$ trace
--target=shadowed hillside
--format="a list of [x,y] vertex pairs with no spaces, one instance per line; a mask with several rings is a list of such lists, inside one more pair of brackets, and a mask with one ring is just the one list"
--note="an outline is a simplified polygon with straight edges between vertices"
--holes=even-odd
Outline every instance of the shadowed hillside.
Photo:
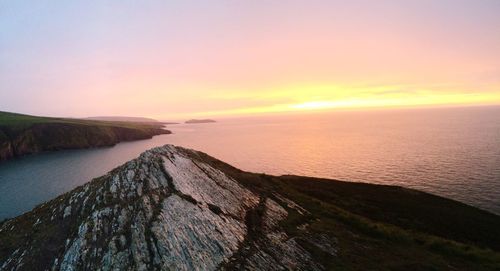
[[122,141],[127,141],[152,138],[153,136],[163,134],[169,134],[170,131],[163,129],[163,125],[159,123],[143,123],[103,121],[43,117],[33,116],[4,112],[0,112],[0,161],[24,155],[46,151],[52,151],[66,149],[75,149],[107,146],[111,146]]

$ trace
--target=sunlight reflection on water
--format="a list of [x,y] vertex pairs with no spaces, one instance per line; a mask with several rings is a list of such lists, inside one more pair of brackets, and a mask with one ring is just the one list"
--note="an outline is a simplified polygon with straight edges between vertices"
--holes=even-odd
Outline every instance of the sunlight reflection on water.
[[399,110],[368,112],[340,112],[315,115],[230,119],[211,124],[181,125],[169,126],[175,134],[158,136],[150,140],[121,143],[114,147],[88,150],[67,151],[30,156],[0,164],[0,219],[17,215],[44,201],[54,197],[88,181],[137,156],[144,150],[165,144],[175,144],[203,151],[244,170],[274,174],[293,174],[332,178],[336,179],[398,185],[414,188],[459,200],[500,214],[500,107],[483,107],[479,108],[408,110]]

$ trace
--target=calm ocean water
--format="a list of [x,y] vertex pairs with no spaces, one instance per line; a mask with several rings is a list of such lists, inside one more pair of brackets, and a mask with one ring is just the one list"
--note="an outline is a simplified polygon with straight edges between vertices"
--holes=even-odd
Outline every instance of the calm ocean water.
[[0,219],[18,215],[41,203],[84,183],[139,155],[144,150],[165,144],[173,144],[201,150],[244,170],[274,174],[292,174],[323,177],[352,181],[399,185],[418,189],[454,199],[500,214],[500,107],[461,108],[377,111],[367,112],[340,112],[308,115],[228,119],[213,124],[177,125],[169,127],[175,134],[158,136],[150,140],[122,143],[114,147],[88,150],[67,151],[35,155],[0,163]]

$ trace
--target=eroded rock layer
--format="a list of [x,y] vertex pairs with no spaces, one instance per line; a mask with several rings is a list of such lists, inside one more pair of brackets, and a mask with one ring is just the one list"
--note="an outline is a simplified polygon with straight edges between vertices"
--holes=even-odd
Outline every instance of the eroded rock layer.
[[[140,157],[112,171],[106,175],[38,207],[31,212],[0,224],[0,235],[12,235],[12,243],[0,252],[0,270],[215,270],[219,269],[278,270],[323,270],[323,266],[314,262],[308,252],[293,238],[288,236],[280,226],[280,222],[286,219],[291,208],[301,215],[306,214],[306,210],[280,195],[263,195],[253,192],[215,167],[199,158],[196,152],[173,146],[167,145],[144,152]],[[328,249],[328,253],[335,254],[334,244],[320,236],[310,238]]]

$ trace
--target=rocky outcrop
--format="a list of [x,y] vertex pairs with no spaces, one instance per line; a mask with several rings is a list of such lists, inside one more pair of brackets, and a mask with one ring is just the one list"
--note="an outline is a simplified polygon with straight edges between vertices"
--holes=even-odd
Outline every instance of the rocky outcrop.
[[203,160],[197,152],[169,145],[148,151],[104,176],[40,206],[28,213],[0,224],[0,233],[5,243],[0,245],[0,270],[234,270],[324,270],[324,266],[313,260],[309,250],[300,245],[305,241],[324,253],[334,256],[336,252],[335,242],[331,238],[320,235],[311,235],[304,240],[288,235],[281,225],[292,211],[295,215],[307,215],[308,211],[290,200],[278,194],[260,193],[245,186],[225,173],[216,166]]
[[172,133],[170,131],[162,129],[156,125],[137,127],[128,127],[109,125],[100,125],[69,123],[40,123],[32,125],[24,129],[12,129],[7,126],[4,127],[0,126],[0,161],[9,159],[14,157],[46,151],[52,151],[66,149],[77,149],[108,146],[111,146],[123,141],[128,141],[144,139],[149,139],[156,135]]

